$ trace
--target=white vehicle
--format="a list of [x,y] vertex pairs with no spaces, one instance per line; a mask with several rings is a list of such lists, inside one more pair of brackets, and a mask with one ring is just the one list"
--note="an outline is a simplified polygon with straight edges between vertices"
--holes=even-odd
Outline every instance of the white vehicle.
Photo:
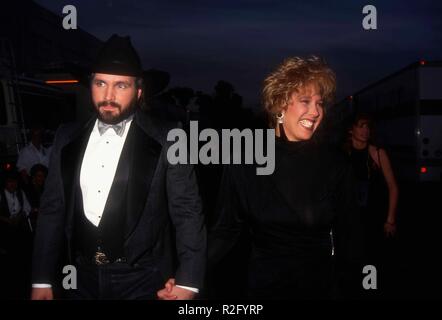
[[375,121],[375,137],[377,142],[386,149],[390,156],[398,180],[413,182],[442,182],[442,62],[419,61],[363,89],[352,96],[351,103],[353,111],[371,114]]

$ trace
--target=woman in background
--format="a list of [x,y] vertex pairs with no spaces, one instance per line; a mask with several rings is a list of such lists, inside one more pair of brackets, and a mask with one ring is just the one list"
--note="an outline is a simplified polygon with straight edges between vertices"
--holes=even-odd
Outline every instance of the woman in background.
[[370,116],[365,114],[356,114],[352,122],[349,132],[350,138],[348,150],[357,181],[358,199],[358,203],[362,216],[365,232],[365,249],[367,256],[367,263],[375,264],[379,262],[379,258],[382,252],[385,248],[384,238],[394,237],[396,233],[396,223],[398,196],[399,193],[397,184],[389,158],[385,150],[373,144],[371,140],[372,132],[372,121]]

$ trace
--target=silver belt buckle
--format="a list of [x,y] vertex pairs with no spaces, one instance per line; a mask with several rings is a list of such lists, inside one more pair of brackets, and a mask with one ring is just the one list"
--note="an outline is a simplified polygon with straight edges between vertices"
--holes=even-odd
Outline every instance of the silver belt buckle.
[[97,251],[94,257],[96,266],[97,265],[101,265],[108,264],[110,262],[105,253],[101,252],[102,251]]

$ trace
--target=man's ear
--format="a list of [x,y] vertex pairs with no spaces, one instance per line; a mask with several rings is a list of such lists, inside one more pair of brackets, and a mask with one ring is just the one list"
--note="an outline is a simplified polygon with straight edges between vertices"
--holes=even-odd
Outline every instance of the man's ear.
[[140,88],[138,89],[137,90],[137,96],[138,100],[139,100],[142,94],[142,89]]

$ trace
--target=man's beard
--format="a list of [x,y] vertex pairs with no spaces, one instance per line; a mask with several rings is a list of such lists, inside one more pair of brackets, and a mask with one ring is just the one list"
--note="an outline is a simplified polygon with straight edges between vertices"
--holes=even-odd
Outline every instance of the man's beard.
[[[135,97],[130,103],[128,107],[124,109],[122,107],[119,103],[111,101],[102,101],[97,103],[95,107],[97,114],[98,119],[103,122],[107,124],[111,124],[111,125],[119,123],[126,119],[134,113],[136,109],[137,104],[137,100]],[[101,106],[109,106],[109,105],[118,109],[121,113],[114,115],[112,111],[105,111],[101,110]]]

